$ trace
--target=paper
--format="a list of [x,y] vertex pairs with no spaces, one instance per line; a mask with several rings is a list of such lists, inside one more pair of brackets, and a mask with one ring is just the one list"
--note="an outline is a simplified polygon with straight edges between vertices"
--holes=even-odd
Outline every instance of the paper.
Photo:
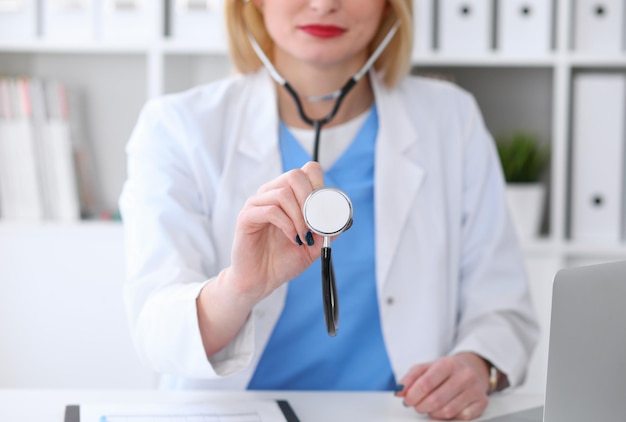
[[287,422],[276,400],[260,400],[258,401],[226,401],[219,403],[185,404],[147,404],[143,405],[135,404],[130,405],[120,404],[80,404],[80,422],[87,422],[217,422]]

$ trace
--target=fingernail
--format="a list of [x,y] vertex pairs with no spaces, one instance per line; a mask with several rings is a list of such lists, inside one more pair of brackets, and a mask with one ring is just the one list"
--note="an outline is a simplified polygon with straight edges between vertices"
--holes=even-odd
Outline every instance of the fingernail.
[[303,245],[303,243],[301,239],[298,234],[297,234],[295,239],[298,245],[301,246]]
[[403,400],[402,402],[403,406],[409,408],[407,407],[411,407]]
[[308,231],[306,234],[306,241],[308,246],[313,246],[314,244],[314,239],[312,234],[311,231]]
[[404,385],[403,384],[399,384],[395,387],[394,394],[398,394],[399,393],[404,389]]

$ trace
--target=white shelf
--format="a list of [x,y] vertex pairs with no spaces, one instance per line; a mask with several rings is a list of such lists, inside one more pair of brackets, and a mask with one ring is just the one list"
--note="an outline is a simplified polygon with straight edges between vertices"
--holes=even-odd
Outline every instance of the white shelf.
[[589,243],[565,242],[563,245],[564,248],[563,253],[568,256],[574,256],[594,258],[594,257],[601,258],[607,258],[626,259],[626,244],[604,245],[605,244]]
[[57,54],[61,53],[84,54],[146,54],[153,46],[147,43],[111,43],[84,41],[77,40],[76,42],[52,42],[42,41],[23,42],[13,43],[0,42],[0,53],[21,53],[44,54]]
[[413,63],[417,66],[438,66],[461,67],[518,67],[522,68],[551,67],[556,65],[557,61],[557,56],[553,54],[537,57],[531,57],[504,55],[497,52],[488,55],[472,56],[456,56],[434,53],[413,55]]
[[596,56],[592,55],[584,55],[576,53],[569,56],[569,63],[571,67],[602,68],[626,68],[626,55],[613,56],[599,55]]
[[115,220],[84,220],[72,222],[61,222],[44,220],[35,222],[14,222],[0,221],[0,233],[4,234],[13,233],[24,234],[41,232],[39,231],[66,233],[69,231],[78,232],[86,232],[90,231],[94,232],[101,231],[122,230],[122,222]]
[[202,45],[185,45],[175,41],[167,40],[162,41],[162,49],[163,53],[168,54],[186,55],[197,56],[227,56],[228,53],[226,48],[220,49],[203,47]]

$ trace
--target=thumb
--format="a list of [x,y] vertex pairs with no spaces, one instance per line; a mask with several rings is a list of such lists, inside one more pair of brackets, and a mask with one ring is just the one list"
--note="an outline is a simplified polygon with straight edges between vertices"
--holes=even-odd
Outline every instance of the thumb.
[[308,177],[311,184],[312,190],[318,189],[324,187],[324,179],[323,170],[321,166],[318,162],[312,161],[308,161],[301,169]]

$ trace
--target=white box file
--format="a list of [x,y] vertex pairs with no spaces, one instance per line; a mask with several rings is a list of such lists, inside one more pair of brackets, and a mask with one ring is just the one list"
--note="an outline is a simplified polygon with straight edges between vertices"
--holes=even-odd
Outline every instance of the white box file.
[[227,38],[224,19],[223,6],[223,0],[173,0],[170,12],[171,32],[171,40],[174,44],[187,46],[204,48],[215,51],[223,52],[227,51]]
[[576,0],[575,6],[574,37],[574,50],[587,53],[618,53],[624,48],[624,26],[625,0]]
[[551,51],[552,17],[553,12],[551,0],[498,0],[497,35],[497,50],[506,55],[515,56],[544,55]]
[[414,26],[414,40],[413,57],[429,53],[433,50],[434,32],[434,0],[413,0]]
[[96,0],[46,0],[40,2],[42,9],[42,36],[45,41],[84,42],[91,41],[95,39],[96,17]]
[[99,0],[97,17],[99,22],[98,27],[99,36],[103,41],[124,42],[146,42],[157,36],[159,29],[157,26],[157,11],[158,3],[153,0]]
[[619,242],[621,237],[621,226],[624,198],[624,171],[623,173],[626,111],[626,76],[622,74],[596,74],[590,73],[575,76],[574,83],[573,128],[572,207],[571,234],[573,239],[580,241],[615,243]]
[[0,0],[0,42],[34,41],[37,37],[37,7],[36,0]]
[[439,49],[445,53],[471,55],[480,55],[489,52],[492,46],[493,22],[493,5],[492,0],[439,0]]

